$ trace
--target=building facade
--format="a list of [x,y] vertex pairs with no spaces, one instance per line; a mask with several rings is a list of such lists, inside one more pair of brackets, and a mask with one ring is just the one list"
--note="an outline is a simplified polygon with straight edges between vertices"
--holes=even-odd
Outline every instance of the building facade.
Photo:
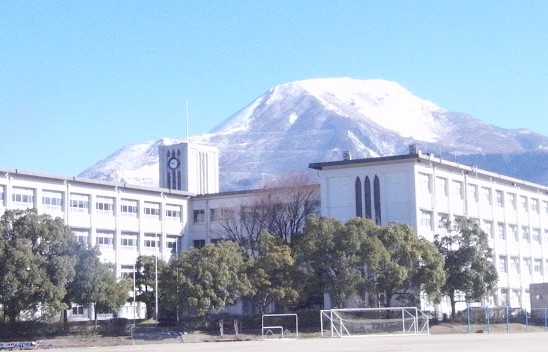
[[[311,163],[310,167],[319,171],[321,187],[321,214],[345,221],[357,216],[371,218],[378,224],[387,225],[390,221],[404,223],[413,227],[418,235],[432,241],[435,234],[442,234],[444,230],[439,225],[443,219],[452,220],[460,216],[474,219],[489,236],[489,243],[494,251],[493,259],[499,275],[498,289],[483,305],[530,308],[529,284],[548,282],[548,187],[453,162],[411,148],[408,155],[318,163]],[[460,309],[466,307],[462,302]],[[443,306],[448,307],[448,300]]]
[[[352,160],[349,156],[340,161],[312,163],[309,168],[318,170],[320,187],[320,214],[345,221],[355,217],[369,218],[382,225],[394,222],[410,224],[418,235],[430,240],[444,231],[439,225],[442,219],[452,220],[458,217],[466,217],[476,220],[488,235],[490,245],[494,250],[493,260],[498,270],[499,278],[497,291],[482,304],[486,305],[531,308],[530,284],[548,282],[548,187],[453,162],[411,148],[407,155]],[[0,214],[9,209],[36,208],[39,213],[61,218],[71,228],[79,242],[100,247],[102,261],[114,264],[118,278],[132,274],[138,255],[151,255],[167,261],[180,251],[213,243],[224,237],[223,222],[237,210],[252,204],[265,190],[253,190],[237,192],[218,192],[219,182],[218,154],[215,148],[182,144],[160,147],[160,188],[153,188],[74,177],[68,178],[10,169],[0,169]],[[144,306],[126,305],[118,316],[144,318]],[[72,319],[87,318],[90,313],[81,307],[74,307]],[[238,305],[228,309],[244,313],[246,308]],[[425,303],[424,309],[433,309]]]

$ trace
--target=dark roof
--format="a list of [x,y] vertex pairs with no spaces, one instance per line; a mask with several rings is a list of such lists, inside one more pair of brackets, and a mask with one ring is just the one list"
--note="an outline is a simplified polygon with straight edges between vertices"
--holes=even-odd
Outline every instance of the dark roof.
[[332,166],[349,166],[370,163],[375,163],[382,162],[403,160],[417,158],[419,157],[419,154],[410,154],[391,156],[382,157],[368,158],[349,160],[343,160],[326,162],[312,163],[309,164],[309,168],[319,170]]

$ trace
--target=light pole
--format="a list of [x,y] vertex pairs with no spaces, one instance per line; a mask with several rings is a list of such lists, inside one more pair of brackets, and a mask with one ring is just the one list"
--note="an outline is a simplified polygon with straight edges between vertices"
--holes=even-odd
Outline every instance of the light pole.
[[136,268],[134,265],[133,278],[133,308],[134,312],[133,313],[133,325],[135,328],[136,320]]
[[156,321],[157,325],[159,321],[158,316],[158,272],[157,268],[158,264],[158,259],[156,255],[155,258],[155,307]]

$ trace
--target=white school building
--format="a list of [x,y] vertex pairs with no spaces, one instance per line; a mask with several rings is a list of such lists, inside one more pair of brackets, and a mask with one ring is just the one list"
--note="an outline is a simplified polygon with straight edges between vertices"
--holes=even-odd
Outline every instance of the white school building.
[[[460,216],[476,219],[489,236],[499,277],[497,292],[482,304],[530,308],[529,284],[548,282],[548,187],[445,160],[433,155],[421,153],[413,147],[407,155],[352,160],[346,153],[344,160],[313,163],[308,166],[318,171],[321,193],[321,215],[345,221],[357,216],[370,218],[383,226],[392,221],[409,224],[423,237],[432,240],[435,233],[440,233],[439,222],[442,218],[453,219]],[[217,222],[222,218],[222,212],[245,205],[259,190],[235,192],[219,192],[219,157],[216,149],[187,143],[159,147],[160,188],[154,188],[74,177],[61,177],[11,169],[0,169],[0,215],[7,209],[37,208],[38,212],[61,217],[77,236],[78,241],[99,246],[104,261],[114,263],[118,277],[132,274],[138,255],[153,255],[167,261],[179,251],[212,243],[223,237]],[[144,318],[144,307],[127,304],[118,316],[132,318],[135,310],[137,318]],[[87,319],[91,313],[82,307],[74,307],[71,319]],[[232,307],[241,312],[246,308]]]
[[[449,161],[433,155],[422,153],[411,145],[409,154],[396,156],[314,163],[310,164],[310,168],[318,170],[321,182],[321,214],[345,221],[357,216],[370,218],[383,225],[393,221],[408,224],[414,228],[419,236],[432,240],[434,235],[443,232],[439,225],[442,218],[451,220],[457,217],[466,217],[476,220],[489,236],[489,242],[494,251],[494,260],[499,276],[498,287],[495,294],[482,304],[486,305],[530,308],[529,284],[548,282],[548,187]],[[441,307],[449,307],[448,299]],[[466,306],[461,303],[460,310]]]

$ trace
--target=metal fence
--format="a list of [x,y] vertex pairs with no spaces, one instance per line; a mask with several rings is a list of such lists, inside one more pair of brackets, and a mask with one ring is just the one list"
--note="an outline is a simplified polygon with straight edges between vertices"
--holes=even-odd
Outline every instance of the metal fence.
[[548,332],[548,307],[544,308],[533,309],[530,311],[520,308],[501,307],[497,308],[469,307],[462,311],[458,312],[455,318],[455,322],[463,323],[464,328],[464,332],[471,333],[529,332],[540,331],[544,331]]

